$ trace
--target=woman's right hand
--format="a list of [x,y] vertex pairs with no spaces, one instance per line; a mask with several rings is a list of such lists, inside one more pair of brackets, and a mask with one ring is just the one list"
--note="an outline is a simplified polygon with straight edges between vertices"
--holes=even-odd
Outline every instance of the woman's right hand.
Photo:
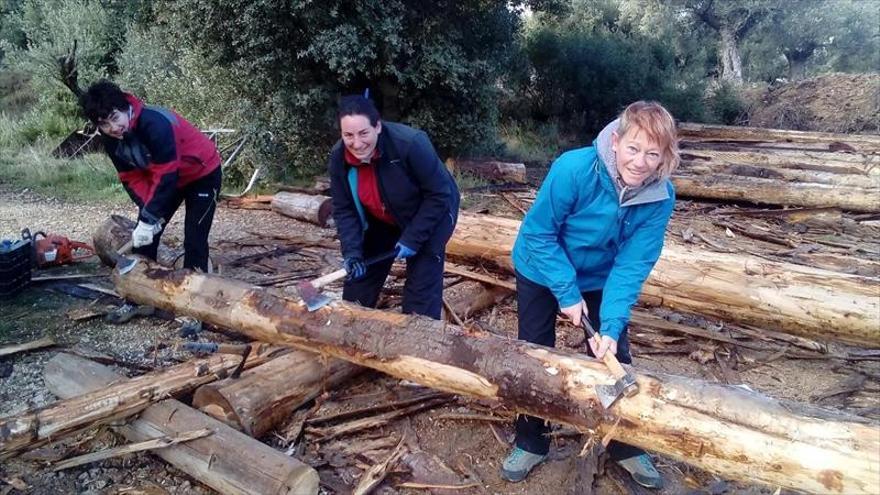
[[585,318],[588,314],[588,309],[586,304],[582,299],[579,302],[573,305],[560,309],[561,313],[568,317],[575,326],[580,326],[582,317]]

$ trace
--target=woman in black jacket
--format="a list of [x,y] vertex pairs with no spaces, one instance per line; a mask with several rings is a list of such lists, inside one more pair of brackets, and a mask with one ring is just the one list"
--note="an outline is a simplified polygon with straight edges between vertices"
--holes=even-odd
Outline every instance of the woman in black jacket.
[[395,249],[397,258],[406,258],[407,274],[403,298],[403,313],[419,313],[439,320],[441,312],[445,246],[453,231],[458,216],[459,192],[454,180],[441,161],[425,132],[397,123],[382,121],[376,108],[369,99],[359,95],[342,97],[337,114],[342,138],[331,150],[329,164],[334,215],[348,277],[344,284],[343,299],[375,308],[382,287],[393,263],[392,258],[367,266],[364,260]]

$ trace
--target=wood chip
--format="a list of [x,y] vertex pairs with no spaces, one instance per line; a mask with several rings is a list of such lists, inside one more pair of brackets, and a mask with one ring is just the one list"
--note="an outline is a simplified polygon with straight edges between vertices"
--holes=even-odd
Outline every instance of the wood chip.
[[365,495],[369,493],[381,483],[387,475],[390,470],[403,453],[405,438],[405,434],[389,456],[382,462],[375,465],[366,471],[353,491],[351,495]]

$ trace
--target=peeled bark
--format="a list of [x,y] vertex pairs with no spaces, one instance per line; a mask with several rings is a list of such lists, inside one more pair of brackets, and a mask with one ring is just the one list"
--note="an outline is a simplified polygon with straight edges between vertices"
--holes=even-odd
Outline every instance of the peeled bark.
[[274,195],[271,204],[272,210],[287,216],[312,223],[322,227],[326,227],[332,213],[332,199],[326,196],[287,192],[279,192]]
[[[114,429],[127,439],[134,442],[201,428],[210,428],[213,435],[193,441],[153,451],[155,455],[220,493],[226,495],[274,495],[317,494],[319,479],[315,470],[300,461],[257,441],[174,399],[166,399],[151,406],[142,412],[138,418]],[[99,390],[125,378],[113,372],[110,368],[88,360],[62,353],[55,356],[46,366],[43,379],[50,391],[57,396],[65,399]]]
[[[875,278],[828,271],[790,263],[770,261],[753,255],[709,252],[668,242],[660,259],[643,287],[641,298],[642,303],[707,315],[814,338],[833,338],[854,344],[880,346],[880,281]],[[454,260],[489,263],[509,272],[513,271],[510,253],[520,225],[520,221],[495,217],[461,214],[447,249],[447,255]]]
[[329,388],[333,388],[355,376],[364,369],[342,360],[332,359],[304,351],[294,351],[243,373],[239,378],[231,378],[208,384],[197,389],[193,399],[193,407],[256,438],[261,437],[273,429],[281,422],[289,418],[290,413]]
[[255,339],[321,352],[441,390],[499,401],[522,412],[565,423],[584,430],[598,427],[600,433],[611,430],[614,438],[676,458],[723,476],[819,493],[878,493],[880,484],[880,428],[856,417],[780,402],[749,391],[659,374],[636,374],[641,393],[621,400],[603,416],[595,396],[595,385],[613,381],[605,365],[581,355],[509,339],[489,333],[471,332],[426,317],[383,312],[340,302],[310,313],[301,301],[279,297],[263,289],[215,276],[183,271],[169,271],[145,260],[124,276],[113,275],[118,291],[131,300],[186,314],[217,325],[234,328]]
[[524,163],[513,163],[494,160],[452,159],[447,159],[447,166],[450,170],[464,172],[488,179],[493,180],[523,184],[527,182],[526,168]]
[[853,153],[875,154],[880,153],[880,135],[866,134],[847,134],[800,131],[691,123],[679,123],[677,127],[682,146],[688,147],[698,142],[702,147],[720,143],[727,147],[734,145],[756,148],[772,148],[802,150],[816,150]]

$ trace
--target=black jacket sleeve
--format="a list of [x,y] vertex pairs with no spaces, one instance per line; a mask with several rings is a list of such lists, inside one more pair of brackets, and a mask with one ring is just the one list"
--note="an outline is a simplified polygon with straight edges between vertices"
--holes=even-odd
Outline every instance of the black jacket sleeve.
[[413,250],[418,251],[435,230],[445,215],[449,212],[453,191],[450,174],[441,161],[427,135],[420,131],[415,137],[408,151],[406,159],[410,169],[418,184],[422,197],[421,205],[409,224],[402,233],[400,242]]

